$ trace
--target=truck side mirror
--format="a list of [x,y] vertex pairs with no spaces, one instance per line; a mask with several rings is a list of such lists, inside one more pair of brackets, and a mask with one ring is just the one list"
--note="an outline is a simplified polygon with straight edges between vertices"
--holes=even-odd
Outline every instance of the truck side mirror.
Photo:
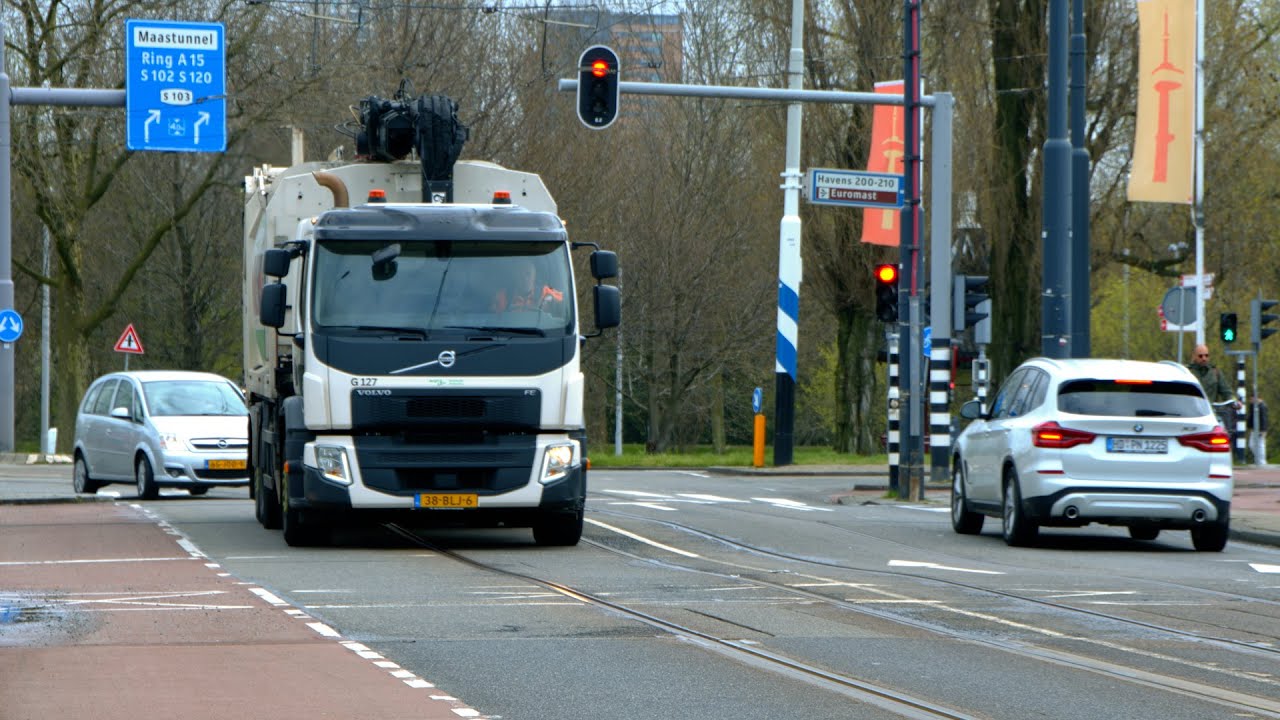
[[594,285],[593,292],[595,323],[599,330],[616,327],[620,324],[620,292],[616,286],[604,285]]
[[286,303],[286,284],[278,282],[266,284],[263,288],[260,304],[260,321],[262,325],[278,329],[284,326]]
[[616,253],[610,251],[598,250],[590,254],[590,264],[593,277],[599,280],[616,277],[618,273],[618,263]]
[[288,250],[277,248],[272,248],[263,252],[263,271],[265,275],[278,278],[284,278],[288,273],[291,260],[291,255]]

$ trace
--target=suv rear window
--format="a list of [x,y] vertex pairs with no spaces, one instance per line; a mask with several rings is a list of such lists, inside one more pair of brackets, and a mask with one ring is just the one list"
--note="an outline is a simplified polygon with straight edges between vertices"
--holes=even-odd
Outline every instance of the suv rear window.
[[1131,382],[1095,379],[1066,380],[1060,387],[1058,393],[1058,409],[1063,412],[1077,414],[1119,417],[1201,417],[1211,413],[1211,408],[1200,386],[1194,383],[1161,381],[1143,382]]

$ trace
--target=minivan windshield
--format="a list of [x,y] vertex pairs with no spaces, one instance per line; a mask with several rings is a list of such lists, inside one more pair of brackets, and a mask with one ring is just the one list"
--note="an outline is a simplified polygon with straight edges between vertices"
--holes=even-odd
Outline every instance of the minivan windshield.
[[247,407],[239,391],[229,382],[213,380],[160,380],[143,382],[143,393],[151,416],[224,416],[247,415]]
[[1191,382],[1159,381],[1142,382],[1098,379],[1081,379],[1064,382],[1058,392],[1058,409],[1063,412],[1077,414],[1116,417],[1201,417],[1211,414],[1211,407],[1200,386]]
[[387,333],[424,337],[482,332],[547,337],[573,333],[574,302],[568,248],[564,242],[537,243],[489,241],[401,241],[383,243],[345,240],[319,242],[315,252],[312,283],[313,327],[331,332],[358,334]]

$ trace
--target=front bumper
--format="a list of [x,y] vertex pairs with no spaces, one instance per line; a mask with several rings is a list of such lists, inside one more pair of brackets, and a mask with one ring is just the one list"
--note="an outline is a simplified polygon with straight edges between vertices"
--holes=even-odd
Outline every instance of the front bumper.
[[[216,454],[175,453],[165,452],[154,470],[154,476],[157,486],[187,488],[203,486],[211,487],[220,486],[248,486],[250,480],[246,453],[222,453]],[[227,462],[239,463],[239,468],[218,468],[209,466]]]

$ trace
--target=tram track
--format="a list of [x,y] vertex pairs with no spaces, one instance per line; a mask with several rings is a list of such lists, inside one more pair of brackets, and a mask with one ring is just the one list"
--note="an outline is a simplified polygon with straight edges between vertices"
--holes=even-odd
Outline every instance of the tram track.
[[[753,667],[796,678],[910,718],[971,718],[976,716],[900,690],[829,670],[752,644],[702,631],[556,581],[499,567],[435,544],[404,527],[392,524],[387,529],[414,544],[471,567],[532,583],[570,598],[621,615]],[[1219,704],[1237,712],[1254,713],[1266,717],[1280,718],[1280,701],[1239,692],[1046,647],[962,631],[833,598],[810,590],[738,573],[717,572],[678,561],[648,557],[584,537],[583,544],[636,561],[767,587],[844,611],[849,611],[960,641],[976,644],[1029,659],[1102,675],[1112,679]],[[807,564],[815,561],[753,547],[679,524],[620,513],[606,513],[670,525],[750,552]],[[711,560],[741,570],[766,573],[788,572],[767,568],[755,568],[719,560]]]

